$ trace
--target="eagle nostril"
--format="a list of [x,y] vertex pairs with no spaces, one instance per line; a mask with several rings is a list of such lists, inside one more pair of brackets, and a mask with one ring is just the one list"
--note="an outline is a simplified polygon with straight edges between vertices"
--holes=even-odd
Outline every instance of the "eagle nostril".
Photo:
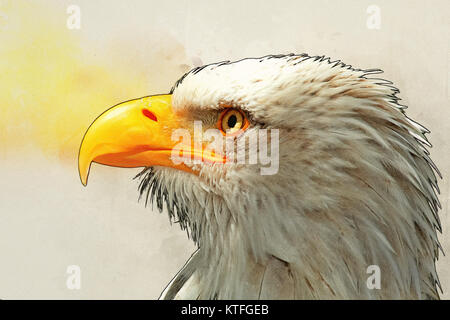
[[143,115],[150,119],[154,121],[157,121],[157,117],[152,112],[147,109],[143,109],[142,111]]

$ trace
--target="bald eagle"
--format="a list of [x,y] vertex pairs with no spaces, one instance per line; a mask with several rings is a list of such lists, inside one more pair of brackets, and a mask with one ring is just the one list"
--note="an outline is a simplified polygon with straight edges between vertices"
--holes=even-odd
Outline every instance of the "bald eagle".
[[[320,56],[289,54],[214,63],[193,69],[176,82],[169,94],[149,96],[124,102],[107,110],[94,121],[84,136],[79,152],[79,170],[82,183],[86,185],[91,162],[120,167],[145,167],[139,175],[139,192],[146,200],[155,201],[160,211],[166,208],[170,218],[176,220],[199,247],[161,294],[161,299],[438,299],[440,286],[435,266],[440,249],[437,234],[441,229],[438,213],[440,207],[436,174],[441,176],[426,150],[431,146],[425,136],[429,131],[406,115],[397,95],[399,91],[388,81],[376,77],[380,69],[363,70]],[[210,129],[219,130],[227,141],[246,142],[240,152],[249,157],[262,150],[262,144],[250,150],[248,141],[261,130],[278,131],[277,140],[271,135],[267,143],[277,144],[278,167],[274,174],[261,174],[262,163],[239,162],[223,149],[206,154],[205,143],[194,140],[181,142],[173,136],[177,129],[195,133],[195,123],[200,121],[203,134]],[[371,265],[379,269],[379,286],[375,288],[368,283]],[[188,158],[202,161],[173,161],[174,150]]]

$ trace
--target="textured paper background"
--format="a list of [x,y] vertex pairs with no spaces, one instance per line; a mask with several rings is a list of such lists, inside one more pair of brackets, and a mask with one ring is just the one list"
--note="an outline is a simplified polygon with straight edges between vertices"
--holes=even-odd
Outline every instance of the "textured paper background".
[[[121,101],[149,94],[165,93],[184,72],[199,64],[277,53],[303,53],[326,55],[360,68],[382,68],[385,76],[399,88],[403,104],[410,106],[407,114],[431,130],[432,156],[444,176],[440,184],[442,208],[440,215],[444,231],[440,238],[447,256],[439,259],[438,269],[444,290],[443,298],[450,298],[450,217],[448,212],[450,164],[447,159],[450,154],[450,92],[449,1],[355,1],[167,1],[0,1],[0,298],[39,298],[76,299],[80,298],[155,299],[195,248],[176,225],[170,226],[166,215],[157,213],[137,202],[137,181],[130,180],[140,169],[116,169],[94,165],[88,188],[82,187],[78,177],[76,159],[79,144],[86,128],[100,112]],[[79,265],[81,269],[81,290],[70,290],[66,287],[67,265]],[[81,30],[70,30],[66,27],[67,7],[73,3],[81,8]],[[367,7],[377,5],[381,15],[380,29],[367,29]]]

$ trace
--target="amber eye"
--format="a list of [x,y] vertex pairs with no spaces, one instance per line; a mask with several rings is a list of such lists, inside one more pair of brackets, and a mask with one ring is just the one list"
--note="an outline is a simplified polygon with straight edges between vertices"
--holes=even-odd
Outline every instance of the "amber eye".
[[246,129],[248,125],[248,121],[244,114],[240,111],[235,109],[226,109],[220,116],[219,124],[219,129],[224,133],[228,135],[237,133],[238,131]]

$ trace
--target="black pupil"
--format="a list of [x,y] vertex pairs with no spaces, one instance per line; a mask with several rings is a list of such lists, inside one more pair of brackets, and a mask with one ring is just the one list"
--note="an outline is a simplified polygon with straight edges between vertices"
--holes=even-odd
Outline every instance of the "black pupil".
[[235,126],[237,122],[237,118],[236,115],[231,115],[228,119],[227,123],[229,128],[234,128],[234,126]]

